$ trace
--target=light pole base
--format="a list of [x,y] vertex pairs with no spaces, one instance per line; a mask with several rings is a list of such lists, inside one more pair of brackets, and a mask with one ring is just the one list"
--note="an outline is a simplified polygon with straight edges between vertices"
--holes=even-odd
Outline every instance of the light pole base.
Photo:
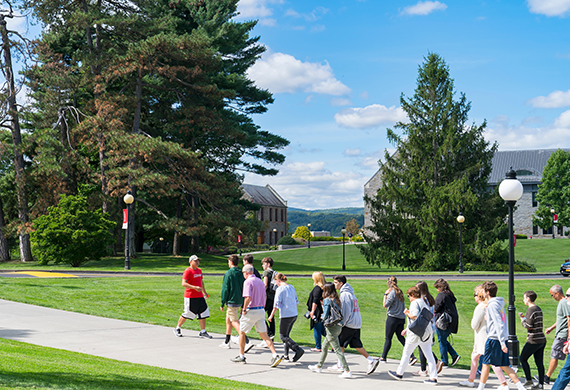
[[515,335],[515,337],[509,336],[509,340],[507,342],[508,352],[509,356],[509,360],[511,367],[518,367],[519,365],[519,342]]

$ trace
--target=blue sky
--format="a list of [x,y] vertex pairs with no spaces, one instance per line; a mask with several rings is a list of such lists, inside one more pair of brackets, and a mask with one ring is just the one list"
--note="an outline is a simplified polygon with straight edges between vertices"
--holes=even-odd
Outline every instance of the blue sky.
[[283,151],[287,158],[276,177],[245,176],[245,183],[261,185],[270,184],[287,200],[290,207],[313,209],[345,207],[363,207],[363,186],[376,171],[385,149],[392,150],[393,146],[386,141],[386,129],[407,118],[400,106],[401,93],[411,98],[415,89],[418,68],[429,52],[438,53],[447,62],[458,93],[463,92],[471,103],[470,121],[478,125],[487,120],[486,139],[499,144],[499,150],[569,147],[570,129],[570,0],[445,0],[439,1],[387,0],[240,0],[238,20],[260,19],[254,33],[267,48],[265,56],[249,70],[249,76],[261,87],[273,91],[275,102],[266,114],[256,116],[255,120],[262,128],[290,139],[291,145]]

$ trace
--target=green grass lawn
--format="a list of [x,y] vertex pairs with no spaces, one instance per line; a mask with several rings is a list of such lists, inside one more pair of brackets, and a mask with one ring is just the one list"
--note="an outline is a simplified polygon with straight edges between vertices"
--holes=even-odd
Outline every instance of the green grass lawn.
[[4,339],[0,339],[0,389],[81,389],[90,390],[131,389],[135,390],[146,389],[217,389],[273,389],[269,387],[166,369],[130,363],[83,354],[18,342]]
[[[321,271],[326,274],[331,275],[342,271],[343,251],[342,245],[335,246],[304,248],[282,251],[271,251],[254,255],[256,269],[261,270],[260,260],[266,256],[272,257],[275,262],[274,269],[291,274],[310,274],[315,271]],[[553,240],[547,239],[535,240],[518,240],[515,250],[516,259],[523,260],[535,265],[537,272],[559,272],[560,265],[565,259],[570,257],[570,239],[559,239]],[[131,271],[136,272],[170,272],[181,273],[188,265],[188,255],[178,257],[162,254],[143,254],[131,260]],[[395,274],[406,272],[398,268],[380,268],[367,262],[358,249],[358,245],[350,244],[345,246],[345,252],[346,274]],[[101,271],[124,271],[124,257],[110,257],[97,261],[91,261],[76,269],[80,270]],[[13,269],[25,269],[58,271],[71,270],[75,268],[63,264],[43,266],[39,266],[36,262],[24,263],[17,261],[0,262],[0,270]],[[227,269],[227,261],[225,256],[217,256],[201,254],[203,271],[209,273],[224,273]],[[452,274],[455,272],[446,272],[442,274]]]
[[[0,278],[0,298],[100,316],[174,327],[182,309],[182,291],[180,277],[159,277],[95,278],[32,279],[16,278]],[[382,295],[386,288],[385,280],[358,280],[349,278],[349,283],[354,287],[363,317],[362,339],[365,347],[372,355],[379,356],[383,349],[386,312],[381,305]],[[460,316],[459,334],[453,336],[453,345],[463,357],[458,366],[468,368],[473,342],[473,332],[469,326],[475,305],[473,298],[473,288],[479,283],[466,281],[451,281],[451,287],[458,299],[457,305]],[[524,291],[532,289],[538,294],[537,304],[543,309],[545,327],[555,323],[556,302],[549,295],[549,288],[557,281],[545,280],[520,280],[516,282],[517,312],[526,310],[521,301]],[[293,278],[289,280],[296,288],[299,299],[299,316],[292,333],[293,339],[304,346],[314,346],[313,336],[307,320],[301,315],[305,312],[305,304],[313,282],[308,278]],[[211,315],[207,327],[209,331],[221,334],[225,332],[225,313],[218,311],[222,277],[205,277],[206,287],[210,295],[209,302]],[[395,339],[389,359],[400,359],[402,346]],[[517,332],[522,350],[526,337],[526,332],[517,320]],[[506,298],[508,290],[507,281],[499,281],[499,295]],[[416,281],[401,281],[400,286],[404,291],[413,285]],[[184,328],[199,330],[197,322],[187,321]],[[549,342],[544,356],[548,356],[553,338],[552,334],[547,337]],[[562,284],[564,289],[570,286]],[[433,282],[427,283],[433,287]]]

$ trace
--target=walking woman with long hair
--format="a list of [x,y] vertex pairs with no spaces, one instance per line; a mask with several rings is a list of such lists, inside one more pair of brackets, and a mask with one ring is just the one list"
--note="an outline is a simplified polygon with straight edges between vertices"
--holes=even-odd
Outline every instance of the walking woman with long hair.
[[[425,281],[420,281],[415,284],[417,286],[420,292],[421,297],[427,305],[429,310],[434,314],[435,299],[434,298],[429,291],[429,287]],[[427,376],[427,359],[420,348],[420,370],[411,374],[419,376]],[[435,360],[438,374],[442,371],[443,366],[441,362],[433,352],[432,352]],[[433,331],[432,336],[432,346],[435,339],[434,337],[436,328],[435,321],[435,315],[432,321],[431,326]]]
[[[339,337],[342,327],[340,323],[327,327],[326,332],[325,340],[322,346],[322,350],[319,361],[316,365],[309,365],[308,368],[314,372],[321,373],[323,365],[327,357],[328,351],[331,346],[336,354],[342,366],[344,371],[339,377],[342,378],[351,378],[352,374],[347,363],[339,343]],[[341,302],[335,287],[334,283],[325,283],[323,290],[323,308],[322,321],[325,322],[330,315],[332,305],[340,312],[341,310]]]
[[[383,307],[387,309],[387,316],[385,328],[385,341],[382,355],[379,362],[387,362],[387,356],[391,348],[394,334],[404,347],[406,339],[402,334],[405,326],[405,319],[406,317],[404,313],[405,305],[405,299],[402,291],[397,284],[397,278],[394,276],[390,276],[387,281],[388,288],[385,292],[383,298]],[[412,355],[411,361],[415,362],[417,359]]]
[[[436,324],[441,315],[448,314],[451,319],[451,322],[447,324],[446,330],[436,326],[436,331],[438,338],[441,357],[444,366],[452,366],[456,364],[461,357],[454,349],[448,339],[452,333],[457,335],[459,318],[455,303],[457,299],[455,297],[453,293],[450,289],[447,281],[441,278],[435,282],[434,286],[438,291],[435,304],[435,316]],[[452,360],[450,365],[448,353],[451,356]]]
[[326,332],[321,318],[322,314],[322,289],[325,283],[325,278],[322,272],[318,271],[312,273],[312,278],[314,283],[314,287],[309,296],[307,303],[307,307],[310,317],[310,329],[313,330],[315,342],[315,347],[310,350],[316,352],[321,352],[321,348],[322,336],[324,336]]
[[291,285],[287,283],[287,277],[281,273],[277,273],[274,278],[278,286],[274,300],[274,308],[267,321],[273,321],[275,313],[279,308],[280,320],[280,327],[279,332],[281,341],[284,343],[284,350],[283,361],[289,361],[289,349],[293,350],[295,354],[291,361],[294,362],[298,361],[304,353],[304,350],[290,338],[290,333],[295,322],[298,314],[297,310],[298,300],[295,288]]

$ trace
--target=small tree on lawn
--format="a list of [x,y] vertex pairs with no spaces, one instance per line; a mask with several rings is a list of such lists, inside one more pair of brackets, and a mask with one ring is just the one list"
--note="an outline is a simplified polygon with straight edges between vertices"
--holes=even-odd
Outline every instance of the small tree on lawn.
[[347,222],[346,223],[346,231],[352,235],[351,237],[353,237],[359,234],[360,234],[361,230],[359,225],[356,219],[352,218]]
[[109,230],[114,228],[116,223],[108,219],[107,215],[100,210],[90,210],[86,197],[82,196],[69,196],[61,195],[61,199],[58,205],[49,207],[48,214],[38,217],[33,224],[34,230],[31,234],[33,251],[39,263],[45,265],[52,261],[56,263],[67,263],[76,268],[88,260],[97,260],[106,255],[106,248],[113,243],[113,237]]
[[293,233],[293,238],[301,238],[305,240],[308,240],[311,235],[309,230],[307,226],[300,226],[298,227],[297,227],[294,234]]

